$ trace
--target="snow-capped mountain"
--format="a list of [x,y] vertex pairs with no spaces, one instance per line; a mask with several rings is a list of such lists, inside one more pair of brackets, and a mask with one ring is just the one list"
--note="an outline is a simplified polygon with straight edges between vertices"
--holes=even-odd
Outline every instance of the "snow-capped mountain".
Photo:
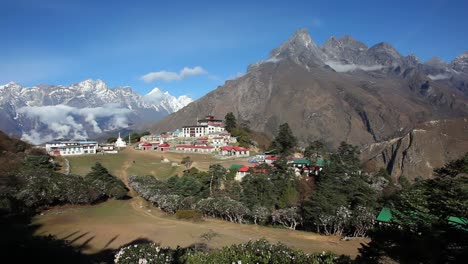
[[0,86],[0,129],[10,134],[17,135],[33,143],[39,143],[58,137],[81,138],[92,137],[104,131],[126,127],[133,124],[138,124],[151,121],[156,121],[163,117],[180,109],[193,101],[187,96],[181,96],[177,98],[156,88],[149,93],[143,96],[135,92],[129,87],[118,87],[110,89],[105,82],[98,80],[94,81],[89,79],[78,83],[67,86],[61,85],[40,85],[32,87],[24,87],[13,82]]

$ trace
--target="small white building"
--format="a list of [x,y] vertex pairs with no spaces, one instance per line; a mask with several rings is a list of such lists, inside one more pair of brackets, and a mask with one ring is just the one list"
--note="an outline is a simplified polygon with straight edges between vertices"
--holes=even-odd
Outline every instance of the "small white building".
[[128,144],[124,141],[122,139],[120,135],[120,134],[119,132],[118,137],[115,143],[114,142],[115,147],[120,148],[125,148],[127,145]]
[[186,145],[182,144],[176,146],[176,151],[180,151],[186,153],[211,153],[215,151],[215,149],[213,146],[201,145]]
[[225,146],[227,145],[227,141],[224,137],[218,136],[216,137],[214,137],[210,139],[211,143],[212,146],[219,147]]
[[51,155],[61,155],[63,156],[72,155],[97,154],[98,143],[95,141],[55,141],[47,143],[45,147],[47,152]]
[[249,174],[249,167],[245,166],[242,166],[236,173],[235,178],[233,178],[237,181],[241,182],[244,177]]

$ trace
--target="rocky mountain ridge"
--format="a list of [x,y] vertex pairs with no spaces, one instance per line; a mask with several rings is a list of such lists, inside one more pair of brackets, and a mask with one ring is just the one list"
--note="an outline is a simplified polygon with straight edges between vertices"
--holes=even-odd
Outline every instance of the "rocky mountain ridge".
[[[460,118],[468,116],[468,97],[466,90],[468,75],[459,71],[464,60],[463,55],[450,64],[431,61],[422,64],[414,54],[403,56],[391,44],[379,43],[369,48],[364,44],[348,36],[340,38],[330,38],[322,47],[316,44],[306,30],[300,30],[277,48],[273,49],[268,59],[251,64],[245,74],[224,84],[208,94],[178,111],[166,117],[151,128],[156,132],[169,131],[179,127],[193,123],[197,116],[211,114],[222,117],[229,112],[233,112],[241,122],[246,123],[254,130],[263,132],[272,137],[281,123],[288,122],[292,129],[303,145],[312,140],[322,140],[332,147],[336,147],[341,141],[363,146],[404,136],[421,123],[433,120]],[[431,78],[438,74],[437,78]]]

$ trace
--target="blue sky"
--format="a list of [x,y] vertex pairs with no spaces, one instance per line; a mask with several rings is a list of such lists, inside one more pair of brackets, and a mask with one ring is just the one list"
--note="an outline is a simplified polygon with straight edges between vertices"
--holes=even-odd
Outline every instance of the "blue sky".
[[[268,52],[287,39],[299,28],[307,28],[315,41],[321,45],[331,36],[350,35],[370,46],[382,41],[389,42],[403,54],[414,53],[423,61],[437,55],[447,62],[468,49],[468,1],[241,1],[51,1],[1,0],[0,5],[0,83],[14,81],[25,86],[40,84],[72,84],[88,78],[105,80],[111,87],[128,85],[143,95],[156,86],[177,96],[185,94],[198,98],[222,84],[225,80],[244,72],[249,64],[268,57]],[[174,72],[163,76],[173,76],[162,80],[162,75],[154,75],[145,82],[141,77],[149,73],[161,71]]]

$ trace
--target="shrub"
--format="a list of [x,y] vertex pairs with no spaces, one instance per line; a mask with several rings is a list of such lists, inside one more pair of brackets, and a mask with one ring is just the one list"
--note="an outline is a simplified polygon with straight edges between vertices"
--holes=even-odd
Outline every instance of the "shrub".
[[246,243],[238,245],[228,246],[210,253],[200,252],[191,252],[187,254],[186,263],[190,264],[213,263],[256,263],[260,264],[281,263],[350,263],[351,261],[349,257],[341,256],[337,256],[333,254],[327,253],[309,255],[297,250],[294,250],[280,243],[276,244],[273,244],[263,239],[256,241],[250,241]]
[[115,256],[114,261],[116,263],[128,264],[141,263],[161,263],[161,264],[174,262],[174,251],[169,248],[161,247],[154,243],[144,243],[138,244],[131,245],[121,248]]
[[125,197],[128,191],[124,183],[119,179],[110,174],[101,164],[97,162],[92,168],[91,172],[86,175],[85,181],[89,184],[98,190],[103,198],[111,197],[112,198],[121,199]]

